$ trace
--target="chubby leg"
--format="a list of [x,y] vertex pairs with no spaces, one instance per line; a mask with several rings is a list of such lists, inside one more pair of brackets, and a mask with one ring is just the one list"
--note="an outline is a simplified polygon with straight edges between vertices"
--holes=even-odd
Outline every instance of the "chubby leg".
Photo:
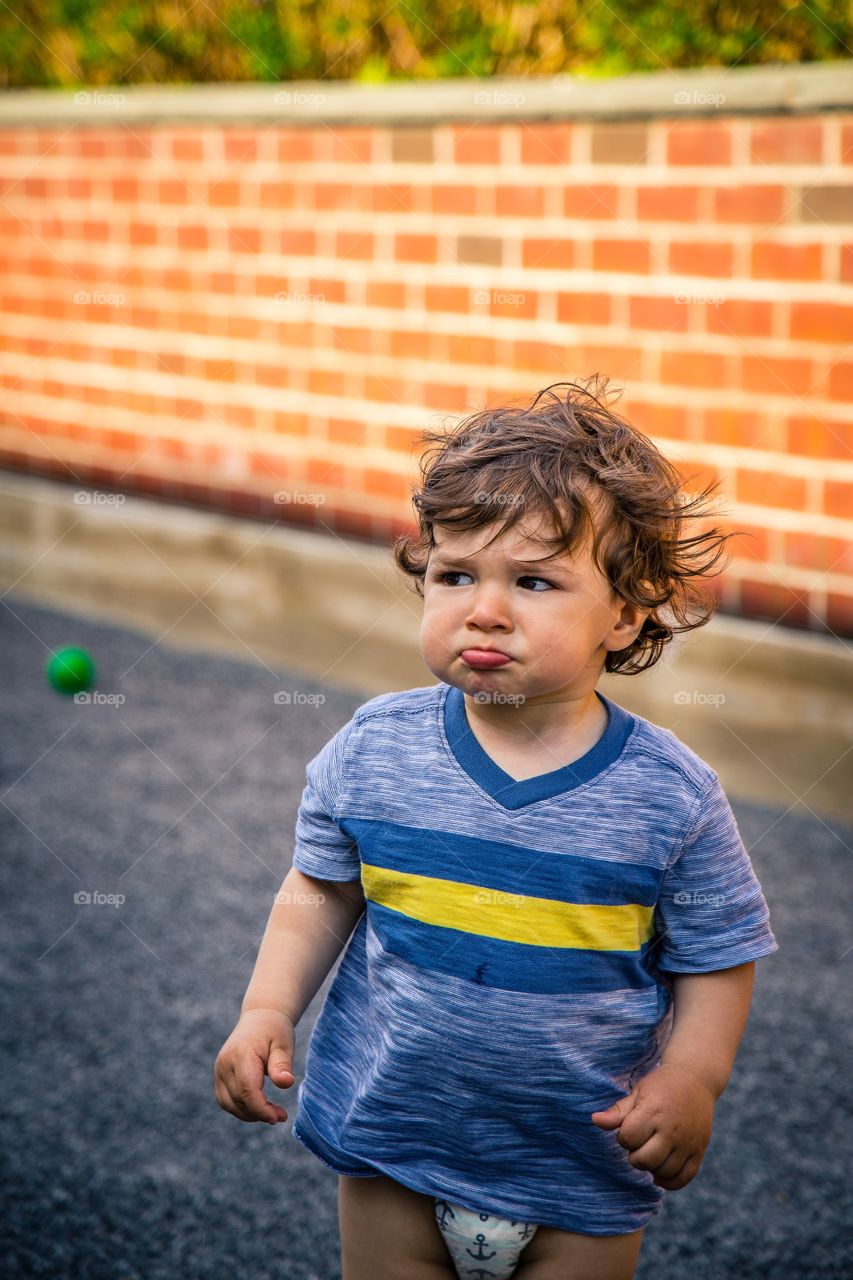
[[632,1280],[641,1248],[643,1229],[621,1235],[597,1236],[581,1234],[541,1225],[522,1254],[514,1275],[519,1280]]
[[375,1177],[351,1177],[339,1175],[339,1215],[342,1274],[343,1280],[457,1280],[457,1274],[436,1221],[433,1197],[415,1192],[383,1175]]

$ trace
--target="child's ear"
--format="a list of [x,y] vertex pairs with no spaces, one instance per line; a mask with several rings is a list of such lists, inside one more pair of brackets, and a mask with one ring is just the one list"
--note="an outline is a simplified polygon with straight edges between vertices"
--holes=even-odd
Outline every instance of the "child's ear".
[[636,639],[650,611],[622,601],[617,601],[621,608],[617,619],[612,626],[604,642],[605,648],[611,651],[617,651],[626,647]]

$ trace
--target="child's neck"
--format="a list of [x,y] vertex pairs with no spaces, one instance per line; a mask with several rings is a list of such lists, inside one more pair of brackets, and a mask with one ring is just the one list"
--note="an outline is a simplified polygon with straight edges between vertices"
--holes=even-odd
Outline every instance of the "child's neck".
[[481,701],[468,694],[464,694],[466,715],[472,731],[479,730],[494,741],[502,741],[511,749],[525,750],[550,749],[564,751],[579,744],[588,743],[583,750],[588,750],[602,737],[607,725],[607,711],[593,689],[581,696],[562,692],[543,696],[541,700],[529,699],[519,704],[500,702]]

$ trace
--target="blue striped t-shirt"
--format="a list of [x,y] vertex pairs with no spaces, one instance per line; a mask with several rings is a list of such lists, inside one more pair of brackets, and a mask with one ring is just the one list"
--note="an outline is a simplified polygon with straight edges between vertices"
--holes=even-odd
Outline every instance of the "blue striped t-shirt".
[[332,881],[361,880],[367,905],[346,947],[309,1041],[292,1134],[335,1172],[357,1176],[386,1175],[416,1191],[501,1216],[588,1234],[620,1234],[642,1227],[659,1209],[663,1194],[649,1171],[634,1170],[616,1135],[594,1126],[589,1115],[620,1099],[657,1064],[672,1026],[671,972],[698,973],[732,967],[778,950],[767,907],[717,774],[671,732],[597,694],[609,714],[605,734],[582,758],[551,772],[517,782],[491,759],[470,731],[461,690],[441,684],[377,696],[363,705],[308,764],[297,820],[293,865],[309,876]]

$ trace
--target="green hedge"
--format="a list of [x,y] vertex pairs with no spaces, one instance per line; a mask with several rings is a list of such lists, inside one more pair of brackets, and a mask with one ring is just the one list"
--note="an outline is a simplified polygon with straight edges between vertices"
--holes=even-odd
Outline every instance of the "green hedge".
[[804,4],[780,0],[605,0],[482,0],[413,0],[388,7],[380,0],[97,0],[16,0],[0,6],[0,84],[6,87],[313,79],[376,81],[573,73],[597,77],[670,68],[826,61],[853,57],[853,1],[811,0]]

